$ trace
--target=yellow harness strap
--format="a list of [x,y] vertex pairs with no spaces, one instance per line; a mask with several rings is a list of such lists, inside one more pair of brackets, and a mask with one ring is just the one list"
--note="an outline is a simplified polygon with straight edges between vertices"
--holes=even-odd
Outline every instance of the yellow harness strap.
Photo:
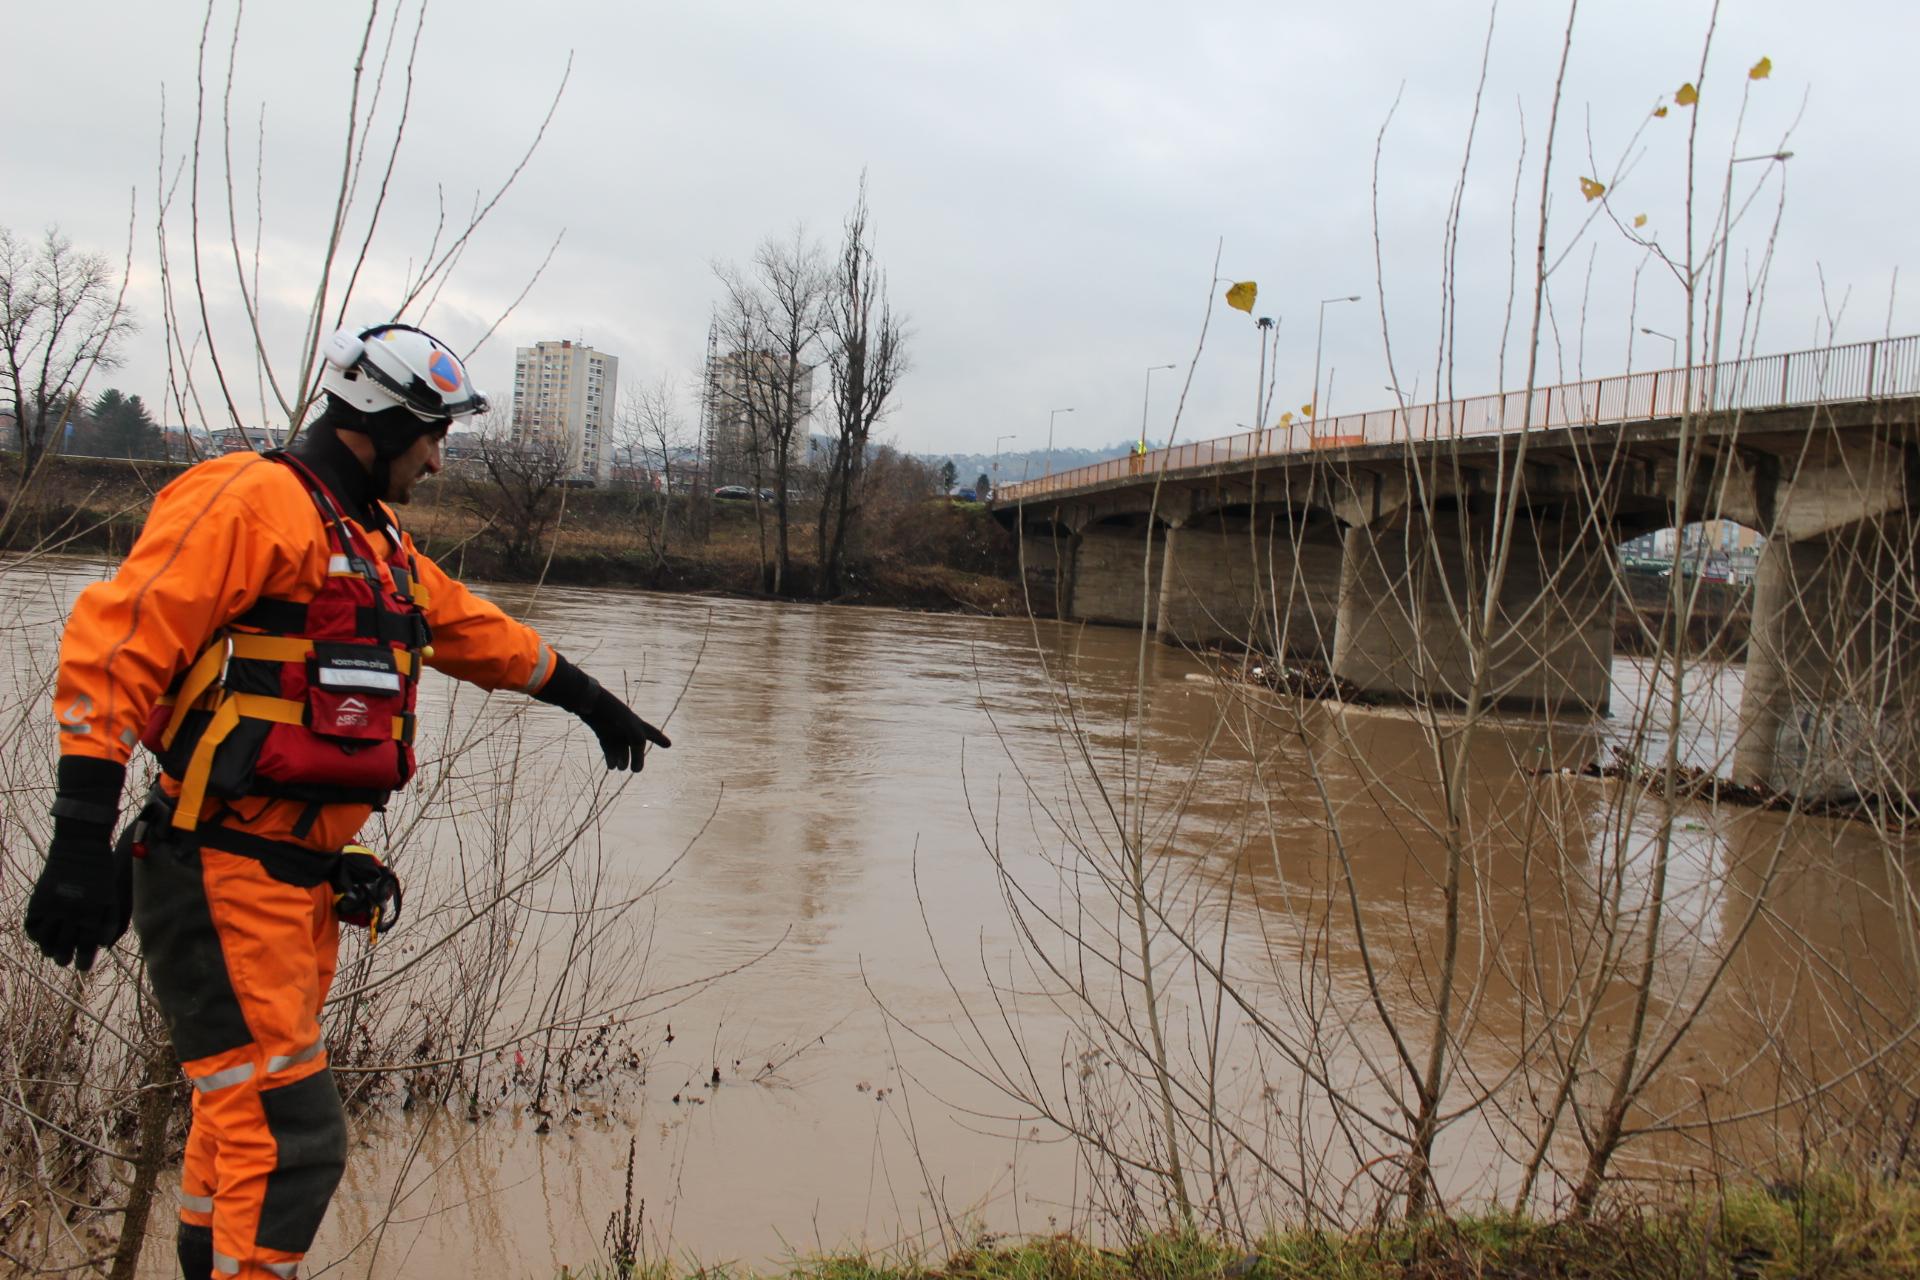
[[[229,631],[224,638],[208,648],[189,670],[177,692],[162,697],[159,703],[173,707],[168,723],[161,736],[161,749],[170,747],[184,721],[186,714],[217,682],[231,657],[278,662],[303,662],[314,653],[312,642],[300,637],[274,636]],[[412,651],[391,650],[398,672],[408,678],[415,674],[420,660]],[[259,718],[280,719],[270,715]]]
[[182,780],[181,791],[171,820],[174,827],[189,831],[196,829],[200,812],[203,805],[213,757],[217,748],[238,724],[239,710],[236,699],[229,698],[220,704],[198,742]]
[[217,643],[208,648],[191,667],[177,692],[162,699],[162,703],[171,702],[173,709],[167,725],[161,736],[162,749],[170,747],[188,712],[196,701],[211,688],[225,666],[228,650],[225,645]]
[[[215,705],[213,716],[196,744],[183,777],[181,793],[173,814],[173,825],[184,830],[196,829],[216,750],[244,718],[294,725],[306,724],[306,707],[302,702],[261,694],[229,693]],[[188,671],[177,692],[160,700],[173,709],[161,737],[162,750],[170,747],[190,710],[219,683],[231,658],[287,663],[304,662],[314,654],[313,642],[305,638],[229,631],[206,649]],[[398,671],[404,678],[416,675],[420,658],[409,650],[389,650]],[[395,716],[389,729],[394,740],[406,740],[406,718]]]
[[[174,826],[184,830],[196,829],[216,750],[244,718],[299,726],[306,722],[306,706],[303,702],[264,695],[236,693],[229,695],[219,703],[209,724],[197,743],[182,780],[182,787],[172,820]],[[396,716],[391,719],[390,734],[394,740],[404,741],[406,737],[406,717]]]

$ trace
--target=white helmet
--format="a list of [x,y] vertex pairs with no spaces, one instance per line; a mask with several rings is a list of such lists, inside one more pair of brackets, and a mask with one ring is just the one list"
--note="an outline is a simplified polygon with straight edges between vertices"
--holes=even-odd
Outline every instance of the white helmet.
[[346,327],[337,331],[326,345],[320,388],[361,412],[375,414],[399,405],[427,423],[487,412],[489,405],[486,395],[473,387],[460,360],[438,340],[418,328],[400,323],[384,323],[361,329]]

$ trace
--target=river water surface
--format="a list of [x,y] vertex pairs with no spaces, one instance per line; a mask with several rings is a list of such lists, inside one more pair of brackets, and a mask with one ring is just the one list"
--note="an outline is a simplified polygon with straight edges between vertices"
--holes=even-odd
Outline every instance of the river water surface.
[[[658,992],[726,973],[623,1028],[640,1057],[623,1084],[537,1133],[535,1117],[510,1105],[477,1124],[452,1109],[381,1107],[359,1130],[349,1172],[313,1255],[317,1274],[548,1276],[593,1258],[623,1197],[630,1142],[646,1240],[713,1264],[844,1245],[949,1247],[974,1229],[1032,1232],[1085,1223],[1089,1173],[1057,1132],[992,1084],[996,1057],[1017,1039],[1041,1078],[1057,1082],[1079,1045],[1057,1007],[1037,998],[1005,891],[1023,885],[1036,909],[1062,906],[1060,861],[1110,842],[1144,793],[1148,839],[1193,873],[1173,892],[1185,902],[1243,884],[1247,901],[1224,914],[1222,951],[1284,985],[1291,955],[1351,997],[1364,971],[1355,947],[1302,922],[1342,918],[1313,904],[1328,882],[1329,829],[1339,828],[1378,966],[1397,972],[1398,1008],[1413,1009],[1433,950],[1433,880],[1420,823],[1436,813],[1418,728],[1402,715],[1354,712],[1333,735],[1301,734],[1302,719],[1228,709],[1196,658],[1118,629],[591,590],[502,587],[487,592],[656,721],[669,713],[674,746],[610,799],[599,839],[621,885],[664,881],[623,927],[644,936],[643,982]],[[1784,906],[1762,926],[1845,955],[1890,928],[1885,847],[1868,829],[1687,808],[1676,815],[1674,931],[1690,960],[1662,980],[1662,998],[1681,1007],[1745,918],[1737,886],[1769,849]],[[1530,850],[1606,840],[1606,783],[1528,776],[1597,755],[1648,683],[1644,665],[1618,661],[1615,720],[1596,732],[1528,726],[1492,734],[1469,762],[1487,776],[1484,868],[1521,907],[1488,892],[1472,931],[1483,953],[1531,955],[1569,893],[1534,883]],[[1752,1060],[1759,993],[1790,992],[1793,964],[1767,955],[1733,973],[1745,1004],[1708,1015],[1676,1059],[1709,1089],[1715,1062]],[[1505,1071],[1532,1030],[1526,981],[1491,965],[1464,1053],[1477,1078]],[[591,735],[561,712],[539,705],[513,723],[549,794],[591,785],[598,767]],[[0,579],[36,659],[21,669],[44,669],[66,602],[105,567],[71,563]],[[1487,1127],[1467,1124],[1441,1143],[1461,1194],[1510,1194],[1517,1153]],[[1738,670],[1715,673],[1689,719],[1684,753],[1706,764],[1729,748]],[[468,726],[505,713],[431,676],[426,716]],[[1503,796],[1558,788],[1534,822],[1502,828]],[[1652,1168],[1686,1163],[1683,1142],[1648,1158]],[[171,1252],[156,1239],[147,1271],[169,1275]],[[1349,1037],[1350,1079],[1374,1036]],[[1733,1083],[1726,1105],[1743,1105],[1749,1086]]]

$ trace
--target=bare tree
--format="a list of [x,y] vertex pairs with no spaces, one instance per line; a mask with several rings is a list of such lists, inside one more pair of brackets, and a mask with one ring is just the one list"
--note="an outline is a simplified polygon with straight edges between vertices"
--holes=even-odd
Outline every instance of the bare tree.
[[657,380],[626,392],[615,424],[618,447],[632,459],[639,460],[654,477],[660,498],[657,534],[651,528],[647,535],[657,558],[664,560],[669,548],[669,528],[673,502],[675,470],[693,440],[688,423],[682,412],[679,388],[671,374],[662,374]]
[[109,261],[100,255],[79,251],[56,229],[49,229],[37,244],[30,244],[0,226],[0,367],[0,392],[5,394],[16,420],[22,479],[30,475],[71,417],[92,371],[119,367],[117,346],[136,326],[122,303],[122,287]]
[[498,414],[490,414],[479,431],[478,461],[459,468],[462,500],[486,522],[485,536],[495,543],[510,566],[527,567],[537,559],[543,542],[564,509],[564,490],[571,471],[565,442],[552,439],[517,440]]
[[735,421],[742,425],[756,491],[770,487],[775,518],[775,549],[770,561],[765,553],[765,515],[755,504],[761,533],[764,586],[778,595],[792,589],[788,495],[794,444],[814,410],[813,371],[819,360],[828,278],[818,245],[807,241],[803,227],[796,227],[790,241],[768,239],[757,251],[749,273],[729,265],[715,268],[727,296],[719,328],[730,348],[721,399],[731,402]]
[[[735,484],[744,478],[757,495],[763,490],[767,469],[767,391],[762,367],[768,358],[756,346],[764,329],[759,299],[751,281],[741,276],[736,267],[715,268],[726,294],[726,303],[714,322],[725,352],[707,372],[713,435],[706,441],[710,478],[721,484]],[[768,547],[768,531],[764,504],[756,500],[753,505],[761,586],[764,590],[772,585],[775,571]]]
[[[617,1044],[618,1028],[645,1014],[642,960],[615,928],[652,890],[613,892],[597,834],[615,790],[574,771],[534,784],[530,770],[553,759],[519,734],[520,708],[504,720],[468,705],[373,838],[402,862],[415,847],[407,901],[415,942],[377,949],[346,939],[327,1015],[331,1063],[355,1111],[388,1097],[462,1109],[475,1120],[529,1085],[544,1119],[581,1081],[580,1064]],[[317,396],[319,338],[353,313],[367,313],[363,275],[377,270],[407,177],[397,163],[408,128],[426,5],[365,3],[345,94],[340,163],[306,301],[293,305],[260,274],[265,205],[258,173],[246,173],[231,105],[254,60],[242,47],[239,5],[206,0],[183,134],[161,134],[155,227],[168,418],[208,426],[262,422],[297,431]],[[178,1158],[189,1108],[166,1034],[124,947],[83,983],[54,976],[16,929],[0,936],[0,1191],[0,1254],[13,1272],[135,1274],[166,1167]],[[120,304],[118,274],[52,232],[41,247],[0,231],[0,324],[7,337],[0,407],[18,412],[27,468],[56,441],[63,414],[81,413],[89,374],[114,364],[115,342],[133,328]],[[564,509],[563,474],[548,450],[488,449],[470,473],[489,493],[490,535],[528,556]],[[428,325],[436,298],[545,131],[541,120],[508,175],[410,240],[407,276],[377,313]],[[0,898],[16,920],[49,831],[42,804],[9,805],[0,817]],[[38,723],[53,684],[52,628],[35,621],[0,709],[10,724]],[[54,753],[20,749],[0,763],[9,794],[51,793]],[[515,793],[564,797],[568,815],[536,836]],[[547,926],[566,959],[556,972],[531,961]],[[0,569],[0,582],[35,596],[19,558]],[[390,1212],[348,1249],[377,1251]],[[524,1042],[530,1067],[503,1065],[502,1050]],[[489,817],[452,826],[448,804]],[[473,791],[463,759],[487,776]],[[507,300],[481,340],[519,303]],[[253,193],[251,238],[241,205]],[[487,869],[470,857],[487,844]]]
[[907,330],[887,298],[885,275],[878,267],[871,243],[865,177],[863,173],[855,206],[845,220],[843,241],[825,303],[823,322],[827,337],[834,429],[817,529],[821,591],[837,595],[850,518],[855,513],[871,430],[889,408],[894,387],[908,366],[906,351]]
[[[207,424],[220,417],[243,430],[249,422],[286,422],[291,439],[320,395],[322,338],[370,305],[355,295],[388,233],[389,199],[400,187],[398,158],[409,126],[426,5],[367,3],[347,87],[347,109],[338,179],[325,194],[332,209],[312,279],[312,294],[298,306],[299,344],[275,354],[270,339],[276,317],[260,278],[260,248],[265,219],[257,158],[251,174],[238,157],[232,103],[238,67],[242,64],[241,5],[234,6],[224,73],[205,54],[220,21],[228,21],[223,0],[206,0],[200,30],[201,53],[183,146],[173,155],[162,117],[155,225],[161,320],[168,370],[165,409],[174,420]],[[444,200],[422,250],[416,237],[402,286],[378,310],[416,324],[428,323],[439,294],[544,137],[570,74],[570,60],[540,120],[508,173],[490,190],[476,190],[465,214],[450,213]],[[224,213],[227,261],[217,268],[204,249],[215,214]],[[525,288],[499,312],[463,359],[469,361],[525,296]],[[238,303],[244,324],[217,324],[217,303]],[[253,190],[251,249],[241,194]],[[264,117],[253,148],[258,158],[266,149]],[[528,280],[529,290],[552,257],[552,247]],[[257,410],[244,405],[247,382],[254,383]]]
[[[1022,793],[977,815],[1028,965],[979,975],[994,1008],[966,1026],[988,1079],[1079,1144],[1091,1193],[1122,1229],[1206,1228],[1253,1239],[1272,1221],[1418,1220],[1499,1195],[1518,1213],[1558,1205],[1584,1217],[1673,1157],[1747,1175],[1838,1147],[1870,1155],[1875,1171],[1910,1168],[1920,1124],[1913,969],[1920,909],[1910,872],[1915,789],[1913,607],[1920,540],[1897,452],[1840,444],[1842,417],[1818,409],[1752,426],[1741,406],[1786,404],[1789,360],[1835,401],[1842,366],[1872,398],[1905,397],[1870,360],[1831,350],[1587,382],[1576,345],[1588,303],[1558,270],[1604,218],[1662,262],[1667,259],[1604,201],[1639,149],[1637,131],[1610,171],[1586,156],[1586,219],[1550,220],[1552,191],[1571,187],[1557,76],[1544,146],[1513,175],[1512,353],[1502,334],[1498,445],[1472,453],[1473,402],[1454,395],[1456,256],[1470,176],[1463,156],[1443,241],[1445,296],[1426,431],[1366,437],[1400,444],[1404,508],[1382,523],[1374,469],[1294,446],[1280,482],[1223,497],[1172,477],[1100,552],[1145,535],[1103,588],[1138,564],[1138,696],[1100,704],[1062,654],[1053,734],[1022,773]],[[1770,773],[1755,780],[1773,812],[1730,819],[1725,771],[1734,750],[1713,724],[1723,647],[1690,642],[1688,623],[1716,625],[1678,538],[1657,618],[1632,611],[1616,547],[1636,531],[1700,520],[1737,520],[1768,533],[1744,687],[1775,682],[1775,709],[1742,707],[1741,726],[1834,792],[1861,797],[1855,830],[1805,821],[1809,800]],[[1178,751],[1151,741],[1147,645],[1211,643],[1233,649],[1211,718],[1183,713]],[[1556,459],[1505,410],[1581,431],[1635,417],[1601,393],[1634,380],[1647,414],[1671,423],[1671,454],[1651,473],[1633,437],[1598,432]],[[1780,475],[1842,455],[1866,519],[1798,505]],[[1391,708],[1322,693],[1361,668],[1352,639],[1371,630],[1401,674],[1370,686]],[[1702,265],[1690,220],[1670,266],[1692,313],[1728,245],[1720,229]],[[1182,567],[1175,533],[1239,575],[1231,592]],[[1064,1049],[1022,1031],[1042,1001],[1078,1021]],[[1738,332],[1751,334],[1772,258],[1771,233],[1751,279]],[[1304,556],[1339,556],[1338,596],[1316,587]],[[1586,660],[1600,686],[1541,697]],[[1600,754],[1623,763],[1597,788],[1573,776]],[[1625,626],[1639,643],[1620,652],[1586,638]],[[1476,1186],[1474,1142],[1502,1153]],[[1862,409],[1884,431],[1910,407]],[[1706,54],[1676,104],[1697,100]],[[1179,600],[1193,599],[1205,625],[1181,622]],[[1841,900],[1887,924],[1869,934]],[[1385,339],[1388,276],[1376,260]],[[1083,551],[1105,530],[1076,524]]]

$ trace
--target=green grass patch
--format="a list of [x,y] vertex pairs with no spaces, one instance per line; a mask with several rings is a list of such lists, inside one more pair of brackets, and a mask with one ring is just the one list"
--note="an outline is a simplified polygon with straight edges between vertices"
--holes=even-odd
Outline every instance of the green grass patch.
[[1841,1280],[1920,1277],[1920,1186],[1890,1185],[1837,1175],[1813,1174],[1797,1182],[1750,1186],[1679,1205],[1618,1205],[1585,1221],[1555,1221],[1490,1214],[1351,1232],[1274,1230],[1252,1246],[1180,1234],[1155,1234],[1127,1248],[1102,1248],[1070,1235],[983,1244],[938,1261],[847,1254],[800,1258],[778,1269],[682,1267],[659,1261],[567,1273],[569,1280],[932,1280],[1361,1280]]

